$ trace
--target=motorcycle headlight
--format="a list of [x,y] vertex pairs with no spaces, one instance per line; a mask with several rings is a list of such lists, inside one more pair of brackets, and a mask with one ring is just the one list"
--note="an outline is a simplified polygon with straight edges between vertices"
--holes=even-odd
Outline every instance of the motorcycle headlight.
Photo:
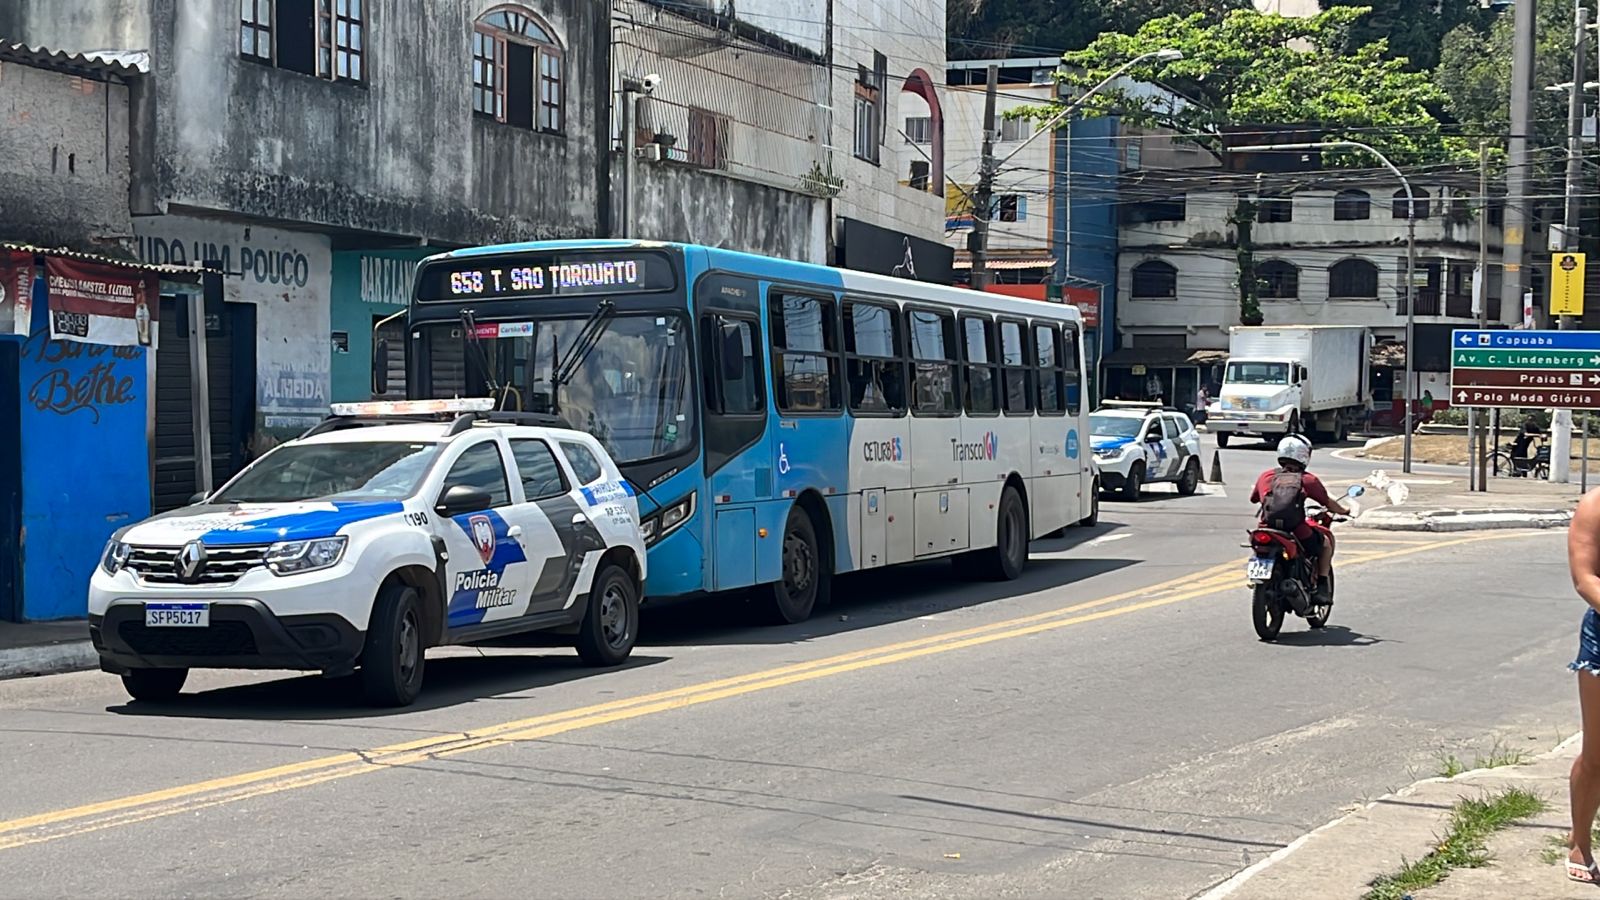
[[131,547],[126,543],[116,540],[111,540],[104,550],[101,562],[102,569],[109,575],[115,575],[125,567],[131,555]]
[[340,561],[347,544],[347,537],[340,536],[306,541],[279,542],[269,548],[266,558],[267,567],[277,575],[298,574],[332,567]]
[[652,545],[680,526],[690,518],[694,511],[696,495],[693,491],[680,500],[644,518],[640,523],[641,533],[647,546]]

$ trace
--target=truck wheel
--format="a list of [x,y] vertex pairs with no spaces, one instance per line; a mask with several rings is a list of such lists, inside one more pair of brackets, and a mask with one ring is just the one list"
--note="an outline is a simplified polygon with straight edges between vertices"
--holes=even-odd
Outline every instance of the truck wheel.
[[185,668],[163,668],[159,669],[134,669],[121,677],[126,691],[133,700],[145,702],[157,702],[170,701],[178,696],[186,680],[189,670]]
[[579,629],[576,648],[583,661],[589,665],[606,667],[619,665],[628,658],[636,642],[637,632],[639,591],[630,575],[620,565],[608,564],[598,572],[590,589],[588,607]]
[[396,582],[388,582],[381,588],[372,613],[361,658],[360,674],[367,701],[376,706],[401,707],[410,705],[420,693],[424,675],[425,657],[419,597],[415,588]]
[[1144,473],[1144,463],[1134,463],[1124,481],[1120,494],[1122,500],[1129,502],[1138,502],[1141,496]]
[[1216,433],[1217,445],[1219,449],[1226,449],[1229,445],[1230,440],[1232,436],[1231,432],[1220,431]]
[[782,572],[779,580],[769,586],[764,613],[770,624],[793,624],[809,619],[819,598],[824,596],[825,581],[829,574],[822,556],[812,520],[804,510],[796,506],[790,512],[781,544]]

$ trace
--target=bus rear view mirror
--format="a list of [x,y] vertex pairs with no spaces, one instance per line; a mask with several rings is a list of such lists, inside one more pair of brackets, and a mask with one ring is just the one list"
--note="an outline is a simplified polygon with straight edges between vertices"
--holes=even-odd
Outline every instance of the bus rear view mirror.
[[372,368],[372,389],[375,396],[385,396],[388,392],[389,354],[389,341],[380,339],[374,346]]

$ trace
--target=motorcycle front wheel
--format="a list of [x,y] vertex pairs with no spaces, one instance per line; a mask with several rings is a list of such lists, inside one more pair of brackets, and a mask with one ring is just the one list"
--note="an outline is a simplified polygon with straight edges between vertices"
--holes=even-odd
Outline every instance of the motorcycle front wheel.
[[[1320,629],[1325,627],[1331,615],[1332,603],[1324,604],[1314,604],[1310,613],[1306,618],[1311,629]],[[1328,577],[1330,590],[1329,595],[1331,601],[1337,583],[1331,569]]]
[[1262,641],[1274,641],[1281,631],[1285,615],[1284,609],[1278,601],[1270,583],[1263,583],[1254,587],[1253,606],[1253,620],[1256,633]]

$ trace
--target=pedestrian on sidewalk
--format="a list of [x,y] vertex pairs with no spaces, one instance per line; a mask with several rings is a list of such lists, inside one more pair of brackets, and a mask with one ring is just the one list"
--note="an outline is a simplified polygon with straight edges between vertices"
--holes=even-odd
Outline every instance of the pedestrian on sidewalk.
[[1600,488],[1588,493],[1580,502],[1569,527],[1568,547],[1570,573],[1577,592],[1588,605],[1581,624],[1578,656],[1569,668],[1577,674],[1582,725],[1581,750],[1571,769],[1569,786],[1572,826],[1568,841],[1567,875],[1572,880],[1587,883],[1600,882],[1600,867],[1596,866],[1592,844],[1592,831],[1596,815],[1600,810]]

